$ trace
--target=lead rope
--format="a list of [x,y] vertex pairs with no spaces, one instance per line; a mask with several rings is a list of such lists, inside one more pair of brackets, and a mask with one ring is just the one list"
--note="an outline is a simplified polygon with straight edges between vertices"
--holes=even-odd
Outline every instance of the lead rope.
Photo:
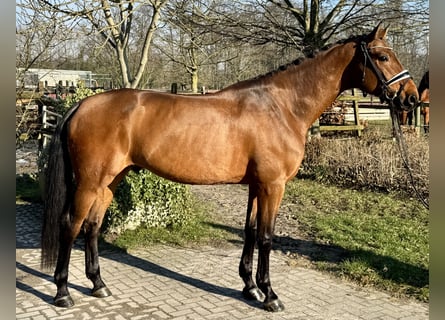
[[396,109],[392,101],[389,101],[393,127],[395,136],[397,141],[397,145],[405,168],[407,172],[412,186],[418,198],[425,208],[429,211],[429,204],[422,196],[418,190],[415,183],[411,168],[409,164],[408,152],[407,151],[406,143],[401,130],[399,119]]

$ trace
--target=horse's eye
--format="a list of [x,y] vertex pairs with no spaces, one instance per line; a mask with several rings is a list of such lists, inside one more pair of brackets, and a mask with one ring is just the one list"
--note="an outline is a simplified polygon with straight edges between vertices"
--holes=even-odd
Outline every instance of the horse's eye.
[[388,56],[384,55],[380,56],[378,58],[379,61],[388,61],[388,59],[389,61]]

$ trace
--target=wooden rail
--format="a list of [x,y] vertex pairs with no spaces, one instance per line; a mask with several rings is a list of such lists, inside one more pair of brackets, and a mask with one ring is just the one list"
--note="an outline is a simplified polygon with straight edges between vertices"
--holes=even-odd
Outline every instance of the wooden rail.
[[45,149],[47,145],[49,140],[54,132],[58,122],[62,117],[60,114],[50,110],[49,111],[47,106],[43,106],[41,110],[42,116],[41,115],[42,123],[42,124],[40,132],[40,143],[39,147],[40,151],[44,150]]
[[[349,120],[353,123],[338,125],[339,124],[327,125],[320,125],[319,120],[316,121],[309,131],[309,136],[314,135],[319,135],[323,131],[356,131],[356,135],[360,136],[364,126],[360,122],[360,115],[362,115],[370,121],[390,118],[389,107],[386,103],[381,103],[379,99],[370,95],[365,98],[362,93],[357,94],[357,89],[352,89],[350,94],[343,93],[335,100],[346,103],[351,104],[352,109],[352,113],[345,113],[346,116],[350,115]],[[416,108],[415,113],[415,127],[416,132],[420,132],[420,108]],[[383,110],[389,110],[386,112],[363,112],[364,109]]]

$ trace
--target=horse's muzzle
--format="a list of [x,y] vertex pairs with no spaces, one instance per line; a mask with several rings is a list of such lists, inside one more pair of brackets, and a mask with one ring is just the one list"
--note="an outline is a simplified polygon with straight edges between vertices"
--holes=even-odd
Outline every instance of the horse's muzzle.
[[405,97],[405,100],[403,105],[409,109],[410,112],[412,110],[418,105],[419,101],[416,95],[409,95]]
[[400,96],[399,96],[392,101],[395,102],[396,107],[404,111],[408,111],[408,112],[412,110],[419,105],[418,97],[413,94],[409,94],[411,95],[405,95],[404,97]]

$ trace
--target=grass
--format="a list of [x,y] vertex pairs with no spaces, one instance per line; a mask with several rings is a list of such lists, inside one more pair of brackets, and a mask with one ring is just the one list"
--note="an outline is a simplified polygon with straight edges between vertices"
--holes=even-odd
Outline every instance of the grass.
[[144,247],[156,244],[164,244],[181,246],[202,245],[210,244],[213,245],[221,245],[235,236],[230,231],[221,229],[213,224],[210,216],[204,212],[214,211],[210,205],[194,201],[194,213],[185,221],[181,224],[170,225],[165,228],[141,226],[133,230],[126,230],[117,236],[108,235],[105,240],[122,249],[129,250]]
[[315,242],[341,248],[345,255],[337,262],[319,259],[313,263],[316,268],[330,272],[337,276],[351,279],[363,285],[370,285],[387,291],[398,296],[411,296],[423,301],[429,301],[429,250],[428,211],[415,199],[400,198],[395,195],[365,191],[360,191],[324,185],[313,181],[305,180],[289,183],[284,201],[291,204],[304,234]]
[[169,226],[165,228],[149,227],[143,226],[139,227],[134,230],[126,230],[111,242],[115,245],[123,249],[133,249],[158,244],[165,244],[183,246],[200,243],[200,245],[215,241],[222,240],[226,238],[225,232],[219,229],[212,227],[207,219],[202,215],[196,215],[182,225]]

